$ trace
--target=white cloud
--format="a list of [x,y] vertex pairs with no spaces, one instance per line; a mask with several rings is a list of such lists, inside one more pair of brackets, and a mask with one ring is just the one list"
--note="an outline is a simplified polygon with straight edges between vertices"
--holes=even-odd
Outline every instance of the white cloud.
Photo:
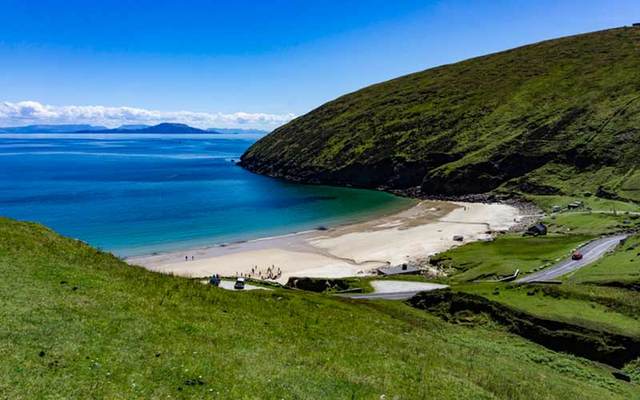
[[181,111],[161,111],[130,107],[82,106],[57,106],[47,105],[34,101],[22,101],[17,103],[7,102],[0,103],[0,126],[6,126],[36,124],[87,124],[102,125],[113,127],[123,124],[155,124],[163,122],[169,122],[184,123],[195,127],[204,128],[218,127],[223,128],[250,128],[271,130],[293,119],[295,115],[290,113],[286,114],[276,114],[237,112],[228,114],[220,113]]

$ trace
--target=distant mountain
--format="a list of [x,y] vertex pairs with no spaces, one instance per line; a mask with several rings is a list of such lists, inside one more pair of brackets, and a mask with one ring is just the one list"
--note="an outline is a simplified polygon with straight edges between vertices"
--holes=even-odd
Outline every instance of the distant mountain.
[[70,124],[66,125],[33,125],[14,127],[0,127],[0,133],[65,133],[81,131],[93,132],[108,129],[104,126],[96,126],[85,124]]
[[43,125],[32,125],[16,127],[0,127],[0,133],[193,133],[224,134],[254,134],[265,135],[269,133],[268,131],[253,129],[225,128],[210,128],[205,130],[178,123],[162,123],[157,125],[152,126],[144,124],[124,124],[116,128],[111,129],[104,126],[97,126],[86,124]]
[[185,124],[173,123],[162,123],[154,126],[146,126],[142,128],[130,128],[126,125],[113,129],[91,130],[84,130],[76,131],[76,133],[212,133],[207,131],[189,126]]
[[253,129],[249,129],[229,128],[208,128],[207,131],[211,133],[235,134],[255,134],[266,135],[270,132],[268,131]]
[[144,129],[150,127],[150,125],[142,124],[125,124],[115,129],[130,130],[135,130]]

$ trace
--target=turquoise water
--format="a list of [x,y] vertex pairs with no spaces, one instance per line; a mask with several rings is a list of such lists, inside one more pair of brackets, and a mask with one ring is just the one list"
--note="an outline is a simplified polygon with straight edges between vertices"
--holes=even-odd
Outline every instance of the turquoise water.
[[256,136],[224,135],[32,135],[14,135],[0,134],[0,215],[42,223],[65,235],[79,239],[122,256],[138,255],[282,234],[363,219],[372,215],[405,207],[411,202],[385,193],[363,190],[294,184],[252,174],[237,166],[233,162],[256,140]]

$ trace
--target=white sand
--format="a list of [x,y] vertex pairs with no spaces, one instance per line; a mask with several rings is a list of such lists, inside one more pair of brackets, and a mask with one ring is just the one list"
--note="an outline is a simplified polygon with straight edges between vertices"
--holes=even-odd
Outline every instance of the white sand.
[[[285,282],[290,276],[305,277],[344,277],[368,274],[380,266],[395,265],[418,259],[422,259],[460,244],[452,239],[454,235],[463,235],[465,242],[490,238],[492,233],[509,229],[519,219],[518,210],[511,206],[499,204],[423,201],[409,209],[394,215],[378,218],[367,222],[344,226],[322,232],[317,231],[258,240],[224,246],[218,246],[128,259],[128,263],[140,265],[155,271],[190,277],[202,277],[217,273],[224,276],[231,276],[241,273],[250,273],[256,266],[261,272],[272,266],[283,273],[275,280]],[[184,261],[185,256],[193,256],[194,260]]]
[[366,260],[383,260],[395,265],[409,261],[413,259],[428,256],[446,250],[459,243],[453,241],[453,235],[462,235],[465,242],[473,241],[491,237],[485,232],[505,230],[514,224],[514,220],[517,216],[517,210],[513,207],[496,204],[491,205],[476,203],[471,204],[455,203],[461,206],[437,221],[404,229],[396,227],[374,231],[355,232],[335,237],[320,237],[310,240],[311,244],[337,256],[350,258],[358,262]]

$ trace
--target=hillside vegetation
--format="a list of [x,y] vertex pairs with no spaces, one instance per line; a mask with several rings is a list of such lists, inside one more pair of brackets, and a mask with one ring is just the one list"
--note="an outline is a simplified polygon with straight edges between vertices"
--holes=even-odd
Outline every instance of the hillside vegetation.
[[10,399],[107,398],[342,399],[421,399],[426,398],[451,399],[628,399],[639,398],[637,385],[616,380],[605,366],[545,349],[496,327],[468,327],[447,323],[431,315],[398,302],[361,302],[309,293],[282,290],[235,293],[204,285],[196,281],[152,273],[125,263],[77,241],[64,238],[39,225],[0,219],[0,305],[0,397]]
[[242,165],[255,172],[292,180],[405,190],[425,195],[457,195],[501,190],[540,194],[580,194],[591,192],[601,197],[640,200],[640,171],[638,160],[640,152],[640,28],[619,28],[548,41],[423,71],[371,86],[336,99],[281,127],[252,146],[242,158]]

